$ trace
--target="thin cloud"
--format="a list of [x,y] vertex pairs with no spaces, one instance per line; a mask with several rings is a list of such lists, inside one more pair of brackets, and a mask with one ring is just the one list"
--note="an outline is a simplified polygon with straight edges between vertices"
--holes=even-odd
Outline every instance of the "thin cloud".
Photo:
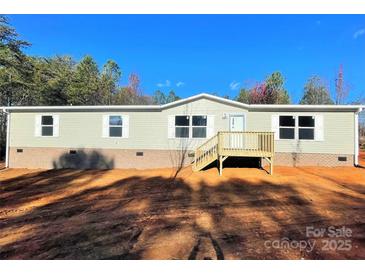
[[169,80],[165,80],[165,82],[163,83],[159,83],[158,82],[157,87],[163,88],[161,87],[170,87],[171,83]]
[[186,84],[184,82],[180,81],[176,83],[176,86],[179,87],[183,86]]
[[240,82],[234,81],[232,81],[229,85],[229,86],[231,90],[235,90],[239,88],[240,84]]
[[360,29],[356,31],[353,35],[353,38],[356,39],[361,36],[365,34],[365,28],[361,29]]

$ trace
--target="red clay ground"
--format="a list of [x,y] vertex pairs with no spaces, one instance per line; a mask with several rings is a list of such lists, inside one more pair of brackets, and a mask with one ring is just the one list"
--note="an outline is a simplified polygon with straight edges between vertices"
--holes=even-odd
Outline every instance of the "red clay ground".
[[[68,170],[47,171],[39,170],[13,169],[0,171],[0,259],[7,259],[224,259],[324,259],[365,259],[365,168],[342,167],[338,168],[293,168],[277,167],[272,177],[262,170],[246,168],[226,168],[220,178],[215,169],[194,173],[188,168],[184,169],[174,178],[173,170],[167,169],[143,171],[131,170],[90,171]],[[318,238],[305,236],[307,226],[326,229],[330,226],[337,228],[344,226],[352,230],[352,234],[349,238],[339,237],[326,249],[325,241],[330,239],[327,235]],[[310,253],[294,245],[298,241],[310,241],[316,245]],[[351,250],[333,250],[337,247],[346,248],[342,240],[350,240]],[[284,245],[277,248],[278,239]]]
[[365,167],[365,151],[360,151],[359,160],[359,165],[363,167]]

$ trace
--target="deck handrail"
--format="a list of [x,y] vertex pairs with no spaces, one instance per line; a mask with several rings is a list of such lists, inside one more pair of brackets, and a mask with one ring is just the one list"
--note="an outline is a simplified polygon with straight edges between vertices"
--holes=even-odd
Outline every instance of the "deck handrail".
[[196,148],[194,155],[194,169],[200,168],[199,167],[199,166],[212,159],[217,159],[218,155],[218,134],[217,134],[212,137]]
[[274,155],[274,132],[266,131],[239,131],[235,132],[229,131],[221,131],[196,148],[194,156],[194,162],[193,166],[194,170],[200,170],[215,160],[220,159],[225,159],[230,156],[253,157],[259,157],[269,159],[271,168],[272,166],[271,162]]
[[227,156],[249,156],[268,157],[272,157],[274,153],[274,132],[252,131],[232,132],[228,131],[218,132],[219,136],[219,154]]

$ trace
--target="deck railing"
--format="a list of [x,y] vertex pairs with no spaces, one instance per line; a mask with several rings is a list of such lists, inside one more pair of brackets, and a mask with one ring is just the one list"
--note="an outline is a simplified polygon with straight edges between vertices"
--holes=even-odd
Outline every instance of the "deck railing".
[[270,163],[270,169],[272,174],[272,164],[274,153],[274,132],[253,132],[249,131],[241,132],[230,132],[226,131],[224,132],[219,132],[214,136],[198,147],[195,152],[193,167],[194,170],[200,170],[214,161],[219,160],[221,164],[228,156],[249,157],[259,157],[266,158]]
[[195,151],[194,158],[194,170],[199,170],[203,167],[207,165],[211,162],[218,159],[218,135],[215,135],[197,148]]
[[272,132],[218,132],[218,145],[219,149],[218,154],[224,156],[241,156],[272,157],[274,153],[274,136]]

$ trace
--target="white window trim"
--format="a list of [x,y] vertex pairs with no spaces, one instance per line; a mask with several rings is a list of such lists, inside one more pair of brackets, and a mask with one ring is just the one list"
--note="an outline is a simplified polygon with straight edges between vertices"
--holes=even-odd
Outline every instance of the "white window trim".
[[[298,141],[308,141],[312,142],[313,141],[317,141],[316,138],[315,133],[316,135],[316,120],[315,115],[297,115],[296,119],[297,133],[297,137]],[[306,117],[304,116],[311,117],[314,121],[314,127],[305,127],[299,126],[299,117]],[[299,133],[300,129],[313,129],[313,139],[299,139]]]
[[[192,134],[191,126],[192,122],[192,116],[190,115],[180,114],[182,115],[178,114],[180,115],[174,115],[174,125],[175,133],[174,138],[177,139],[190,139]],[[179,116],[188,116],[189,118],[189,125],[187,126],[176,126],[176,117],[178,117]],[[176,137],[176,128],[188,128],[189,132],[189,136],[187,137]]]
[[[175,123],[175,119],[174,122],[174,126],[175,132],[174,139],[188,139],[199,140],[203,140],[208,139],[208,114],[178,114],[174,115],[174,120],[176,116],[189,116],[189,126],[176,126]],[[193,116],[206,116],[207,122],[206,126],[194,126],[192,125],[193,121]],[[193,128],[196,127],[205,127],[206,129],[206,137],[192,137],[193,135]],[[189,137],[176,137],[176,128],[179,128],[177,127],[184,128],[189,128]]]
[[[202,139],[207,139],[208,137],[208,115],[206,114],[192,114],[191,117],[191,139],[197,140]],[[193,126],[193,116],[205,116],[206,118],[206,125],[204,126]],[[204,128],[205,126],[206,132],[206,136],[204,137],[193,137],[193,128]]]
[[[48,113],[40,113],[42,114],[38,114],[40,118],[39,129],[39,135],[35,137],[46,138],[57,138],[59,137],[59,116],[58,114]],[[42,122],[42,117],[44,116],[52,116],[53,122],[53,124],[51,125],[43,125]],[[51,127],[53,128],[51,136],[48,136],[42,135],[42,128],[45,127]],[[56,125],[55,126],[55,118],[58,119],[58,125]],[[56,136],[56,131],[58,131],[58,133]],[[56,126],[58,127],[58,129],[57,130]],[[36,118],[34,119],[37,119],[37,115]]]
[[[278,125],[278,131],[279,129],[278,137],[279,139],[277,140],[286,140],[284,141],[292,140],[296,140],[298,139],[297,132],[297,117],[295,115],[287,114],[279,114]],[[280,126],[280,117],[282,116],[290,116],[294,118],[294,126]],[[284,128],[290,129],[294,129],[294,137],[293,139],[289,138],[281,138],[280,135],[280,130],[281,128],[286,129]]]
[[[108,123],[109,121],[108,128],[108,132],[109,138],[122,138],[123,136],[124,127],[124,123],[123,120],[124,120],[122,115],[109,115]],[[122,124],[123,125],[110,125],[110,117],[112,117],[113,116],[119,116],[121,118]],[[113,128],[121,128],[121,136],[110,136],[110,129]]]
[[[124,136],[126,131],[127,130],[129,131],[129,127],[128,129],[126,128],[130,126],[129,125],[129,122],[127,126],[126,123],[126,119],[130,119],[126,117],[128,116],[118,113],[113,113],[111,114],[106,114],[108,117],[107,134],[108,135],[103,138],[114,139],[125,139],[130,137],[128,136]],[[120,116],[122,120],[122,124],[121,126],[117,125],[111,125],[109,124],[110,118],[110,116]],[[121,127],[122,129],[122,136],[110,136],[110,127]]]
[[[284,113],[280,113],[278,114],[277,114],[279,118],[278,125],[278,131],[279,129],[278,137],[277,141],[289,141],[308,142],[321,142],[324,140],[317,140],[316,137],[316,126],[317,128],[316,121],[316,115],[318,114],[298,114]],[[315,122],[315,126],[313,127],[299,127],[299,116],[310,116],[314,118]],[[299,139],[299,130],[300,128],[311,129],[315,130],[314,131],[314,139]],[[294,127],[280,126],[280,116],[290,116],[294,117],[295,121],[295,125]],[[280,138],[280,128],[294,128],[294,139],[286,139]]]

